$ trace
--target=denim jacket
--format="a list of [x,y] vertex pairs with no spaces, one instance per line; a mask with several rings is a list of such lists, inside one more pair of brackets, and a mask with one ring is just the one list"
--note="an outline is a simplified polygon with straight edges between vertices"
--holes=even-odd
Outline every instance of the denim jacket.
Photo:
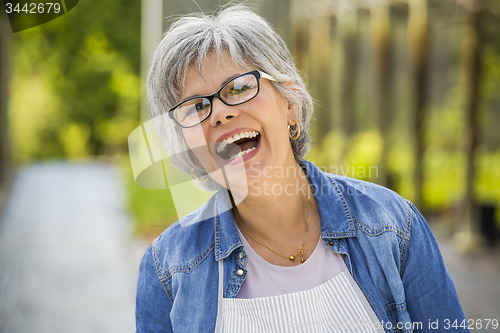
[[[326,247],[333,252],[344,254],[347,267],[368,301],[386,332],[471,332],[464,327],[465,318],[451,278],[443,262],[438,246],[426,221],[411,203],[392,191],[374,184],[323,172],[310,162],[302,161],[317,202],[321,223],[321,237]],[[218,275],[218,261],[224,259],[223,297],[235,298],[247,275],[246,269],[247,257],[231,213],[223,206],[228,204],[217,193],[195,214],[188,215],[170,226],[148,247],[141,262],[137,289],[136,310],[136,332],[214,332],[217,313]],[[189,224],[190,219],[199,219],[204,210],[218,210],[202,222]]]

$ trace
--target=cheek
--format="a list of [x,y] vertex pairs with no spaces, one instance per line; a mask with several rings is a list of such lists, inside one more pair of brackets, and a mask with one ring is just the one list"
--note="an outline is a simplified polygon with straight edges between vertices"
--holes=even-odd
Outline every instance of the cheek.
[[183,134],[184,137],[189,147],[194,151],[198,148],[206,145],[205,135],[201,126],[197,126],[190,128],[186,128],[182,130]]
[[194,154],[205,170],[209,170],[212,169],[212,162],[210,154],[209,149],[202,126],[196,126],[192,128],[183,129],[183,134],[186,141],[189,147]]
[[275,126],[279,126],[281,124],[287,124],[288,120],[288,102],[283,98],[278,95],[274,94],[272,95],[266,95],[266,103],[263,103],[262,107],[261,112],[263,112],[262,117],[264,117],[266,121],[270,123]]
[[[259,109],[259,117],[266,132],[266,136],[275,139],[286,139],[285,142],[288,143],[288,118],[287,107],[288,103],[281,100],[275,100],[269,103],[267,108],[263,104],[263,108]],[[269,107],[270,104],[273,107]]]

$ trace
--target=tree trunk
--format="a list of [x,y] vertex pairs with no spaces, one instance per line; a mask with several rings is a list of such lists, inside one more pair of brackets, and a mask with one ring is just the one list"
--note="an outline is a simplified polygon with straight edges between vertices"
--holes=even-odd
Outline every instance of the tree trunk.
[[330,77],[326,70],[330,65],[330,16],[321,16],[310,19],[309,35],[310,47],[309,46],[310,53],[309,72],[311,89],[313,96],[318,102],[315,112],[316,116],[314,130],[314,135],[316,141],[321,143],[331,129],[331,118],[330,97],[331,93],[330,84]]

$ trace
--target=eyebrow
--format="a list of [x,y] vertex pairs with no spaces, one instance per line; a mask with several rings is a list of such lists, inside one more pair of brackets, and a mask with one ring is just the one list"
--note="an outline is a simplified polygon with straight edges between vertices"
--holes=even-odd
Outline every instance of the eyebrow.
[[[228,83],[235,78],[246,73],[239,73],[241,74],[236,74],[228,78],[224,81],[223,82],[220,86],[216,91],[220,89],[220,88]],[[202,97],[211,95],[212,94],[204,95],[199,95],[195,94],[187,97],[181,101],[181,103],[190,99],[197,97]]]

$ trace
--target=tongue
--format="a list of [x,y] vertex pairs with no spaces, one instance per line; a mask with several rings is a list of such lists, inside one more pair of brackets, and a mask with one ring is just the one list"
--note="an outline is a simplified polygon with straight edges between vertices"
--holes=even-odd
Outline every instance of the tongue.
[[229,145],[227,157],[228,159],[239,153],[240,151],[242,152],[252,148],[258,146],[258,141],[254,141],[250,140],[252,141],[247,141],[238,145],[236,144],[231,144]]
[[236,144],[229,144],[227,149],[228,151],[227,155],[227,159],[228,159],[237,154],[241,151],[241,148]]
[[252,140],[251,141],[247,141],[239,145],[241,151],[245,151],[245,150],[253,148],[258,146],[258,141]]

